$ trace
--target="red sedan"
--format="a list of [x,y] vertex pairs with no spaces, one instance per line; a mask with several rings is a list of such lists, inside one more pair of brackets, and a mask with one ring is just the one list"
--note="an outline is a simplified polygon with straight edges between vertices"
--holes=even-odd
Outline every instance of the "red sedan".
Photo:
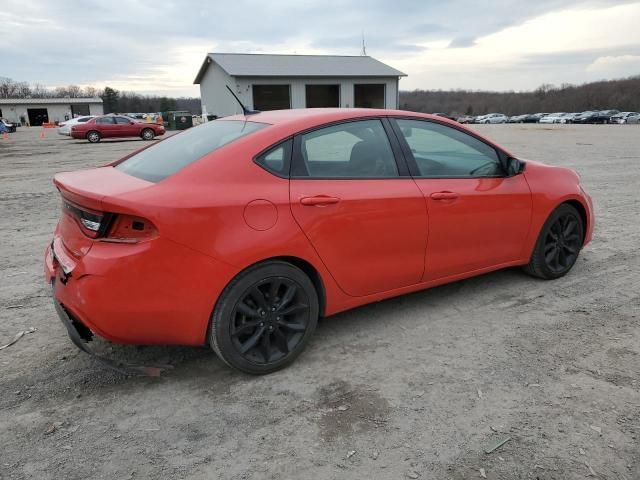
[[174,136],[104,167],[56,175],[54,182],[62,197],[62,214],[45,257],[46,280],[52,284],[58,312],[78,344],[96,335],[120,343],[210,345],[225,363],[251,374],[269,373],[290,363],[309,341],[319,319],[358,306],[507,267],[523,266],[526,272],[546,280],[561,277],[573,267],[583,246],[591,240],[594,223],[592,202],[574,171],[521,159],[464,126],[440,117],[401,111],[352,109],[279,110],[216,120]]
[[92,143],[97,143],[103,138],[141,137],[144,140],[151,140],[156,136],[164,135],[165,131],[164,126],[150,123],[144,123],[124,116],[110,115],[106,115],[92,119],[85,123],[73,125],[70,133],[71,137],[78,139],[86,139]]

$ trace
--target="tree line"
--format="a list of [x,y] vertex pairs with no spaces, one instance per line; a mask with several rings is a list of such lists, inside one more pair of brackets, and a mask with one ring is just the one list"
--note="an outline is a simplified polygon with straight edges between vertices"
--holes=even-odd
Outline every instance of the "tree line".
[[400,109],[429,113],[441,112],[453,115],[479,115],[496,112],[511,115],[544,112],[577,112],[592,110],[616,109],[622,111],[640,111],[640,75],[624,79],[593,82],[580,85],[565,84],[559,87],[545,84],[533,91],[523,92],[501,92],[458,90],[417,90],[400,92]]
[[104,113],[142,113],[159,112],[175,110],[185,110],[195,114],[201,114],[201,104],[199,98],[189,97],[172,97],[152,95],[143,95],[135,92],[119,91],[107,86],[103,89],[98,89],[90,86],[84,87],[73,85],[52,88],[48,88],[38,83],[32,84],[22,81],[17,81],[4,77],[0,77],[0,98],[93,98],[100,97],[103,101]]
[[[400,92],[400,109],[424,112],[439,112],[455,115],[479,115],[495,112],[513,115],[542,112],[577,112],[589,110],[617,109],[623,111],[640,111],[640,75],[624,79],[594,82],[580,85],[565,84],[559,87],[545,84],[533,91],[521,92],[502,92],[459,90],[417,90]],[[32,85],[26,82],[20,82],[0,76],[0,98],[83,98],[102,97],[104,113],[160,112],[174,110],[185,110],[195,114],[201,114],[201,103],[199,98],[189,97],[176,98],[116,90],[110,87],[100,89],[70,85],[63,87],[48,88],[38,83]]]

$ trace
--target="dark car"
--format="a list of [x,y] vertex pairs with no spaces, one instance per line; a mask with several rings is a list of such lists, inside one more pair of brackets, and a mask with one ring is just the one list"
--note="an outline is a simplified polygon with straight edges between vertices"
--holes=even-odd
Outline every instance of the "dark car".
[[538,113],[534,114],[529,114],[524,116],[524,118],[518,123],[539,123],[540,119],[545,116],[549,114],[550,113]]
[[103,138],[141,137],[144,140],[151,140],[156,136],[165,134],[165,126],[156,124],[140,122],[125,116],[111,115],[106,115],[94,118],[85,123],[80,123],[72,126],[71,131],[71,137],[78,139],[86,139],[92,143],[97,143]]
[[575,116],[571,122],[581,124],[606,124],[611,123],[611,117],[612,117],[620,112],[617,110],[604,110],[600,111],[587,111]]
[[527,118],[531,116],[530,114],[520,114],[522,115],[518,115],[512,116],[510,117],[508,123],[524,123]]
[[438,116],[444,118],[446,118],[450,120],[457,121],[457,119],[456,118],[451,116],[444,113],[433,113],[433,115]]
[[460,117],[458,117],[457,122],[463,124],[471,124],[475,122],[475,116],[468,115],[464,115]]

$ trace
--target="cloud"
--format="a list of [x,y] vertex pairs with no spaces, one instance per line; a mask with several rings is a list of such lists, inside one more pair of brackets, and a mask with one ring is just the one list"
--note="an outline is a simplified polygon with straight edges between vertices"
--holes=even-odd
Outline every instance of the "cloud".
[[476,38],[473,37],[464,36],[460,37],[457,37],[452,40],[447,48],[462,48],[471,47],[476,44]]
[[625,77],[635,75],[640,75],[640,55],[621,55],[619,56],[609,56],[599,57],[585,69],[586,71],[593,75],[599,76],[602,78],[608,78]]

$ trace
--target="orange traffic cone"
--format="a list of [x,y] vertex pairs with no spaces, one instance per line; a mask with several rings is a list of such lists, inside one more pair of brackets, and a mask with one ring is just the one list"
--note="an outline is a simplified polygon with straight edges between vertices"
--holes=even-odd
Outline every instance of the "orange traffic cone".
[[5,132],[4,134],[3,132],[3,139],[5,140],[9,140],[9,134]]

